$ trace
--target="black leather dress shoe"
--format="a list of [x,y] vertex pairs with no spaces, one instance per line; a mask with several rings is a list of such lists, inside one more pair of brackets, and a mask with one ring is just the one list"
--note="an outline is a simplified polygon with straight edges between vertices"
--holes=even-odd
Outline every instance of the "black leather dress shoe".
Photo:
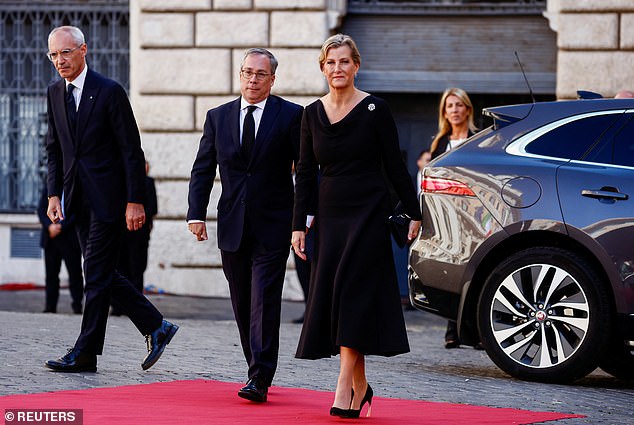
[[451,349],[458,348],[460,345],[460,341],[452,339],[449,339],[445,341],[445,348],[447,349]]
[[256,402],[267,402],[268,387],[263,381],[257,378],[254,378],[249,380],[245,386],[238,391],[238,396],[245,399]]
[[158,361],[164,350],[180,327],[163,319],[161,326],[151,334],[146,336],[146,341],[148,348],[148,354],[142,362],[142,369],[146,370],[153,366]]
[[69,350],[67,354],[56,360],[48,360],[46,363],[46,367],[58,372],[96,372],[97,366],[97,360],[96,355],[83,352],[74,348]]

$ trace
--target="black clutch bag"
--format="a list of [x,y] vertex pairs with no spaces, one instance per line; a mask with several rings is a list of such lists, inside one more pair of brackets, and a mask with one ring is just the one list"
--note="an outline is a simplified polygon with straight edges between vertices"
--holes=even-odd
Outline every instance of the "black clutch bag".
[[389,225],[391,233],[394,239],[398,246],[402,248],[410,244],[411,241],[408,240],[409,226],[411,220],[410,216],[404,213],[399,214],[394,214],[389,217]]

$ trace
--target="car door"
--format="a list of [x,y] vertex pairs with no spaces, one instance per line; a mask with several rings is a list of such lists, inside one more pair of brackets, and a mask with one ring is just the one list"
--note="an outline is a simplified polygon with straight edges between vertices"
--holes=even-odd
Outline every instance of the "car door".
[[561,211],[570,235],[591,250],[603,264],[612,280],[618,312],[630,312],[634,303],[634,115],[628,111],[620,122],[618,127],[610,130],[579,160],[573,160],[560,167],[557,180]]

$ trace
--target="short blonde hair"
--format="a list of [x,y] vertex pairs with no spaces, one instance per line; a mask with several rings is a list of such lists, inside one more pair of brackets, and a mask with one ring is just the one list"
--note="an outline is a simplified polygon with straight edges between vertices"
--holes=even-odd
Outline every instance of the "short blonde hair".
[[361,66],[361,57],[358,49],[355,42],[350,36],[342,34],[337,34],[328,38],[323,44],[320,51],[319,60],[319,66],[322,71],[325,63],[328,51],[332,48],[337,48],[345,45],[349,47],[351,51],[351,55],[353,62],[357,65]]

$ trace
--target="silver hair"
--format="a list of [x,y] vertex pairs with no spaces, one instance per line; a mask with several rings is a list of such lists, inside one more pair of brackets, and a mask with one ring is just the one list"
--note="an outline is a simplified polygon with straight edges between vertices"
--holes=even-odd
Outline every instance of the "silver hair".
[[73,26],[62,26],[54,28],[49,34],[48,39],[49,46],[52,36],[59,31],[65,32],[70,34],[73,39],[77,44],[77,46],[81,46],[85,43],[85,39],[84,35],[81,30],[77,27]]
[[278,62],[274,55],[269,51],[263,48],[251,48],[246,50],[243,57],[241,64],[241,69],[245,61],[248,56],[256,54],[263,55],[268,57],[270,62],[271,72],[273,74],[275,74],[278,64]]

